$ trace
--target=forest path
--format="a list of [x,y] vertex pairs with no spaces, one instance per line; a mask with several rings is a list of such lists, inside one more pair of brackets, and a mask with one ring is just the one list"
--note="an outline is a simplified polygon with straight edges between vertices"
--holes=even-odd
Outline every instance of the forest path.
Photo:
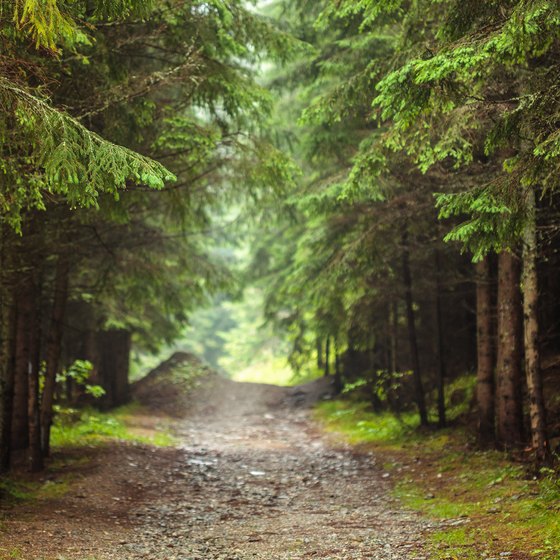
[[314,401],[326,388],[323,381],[297,388],[237,383],[217,378],[190,400],[191,414],[176,427],[182,445],[176,449],[159,449],[122,444],[104,450],[89,473],[59,503],[40,512],[30,510],[26,516],[6,522],[22,558],[48,558],[112,560],[139,559],[151,560],[340,559],[402,560],[429,558],[422,552],[423,533],[431,527],[418,514],[402,510],[390,494],[390,481],[374,456],[328,440],[311,421],[305,403]]

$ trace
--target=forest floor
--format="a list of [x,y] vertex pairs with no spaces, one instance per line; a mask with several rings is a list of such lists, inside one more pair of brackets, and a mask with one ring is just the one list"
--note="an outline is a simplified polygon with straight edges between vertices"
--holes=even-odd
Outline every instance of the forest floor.
[[[137,411],[130,420],[132,431],[147,437],[157,432],[159,424],[171,422],[175,435],[175,445],[163,447],[120,441],[56,454],[47,475],[40,480],[43,496],[2,505],[0,509],[0,559],[17,558],[28,560],[178,560],[313,559],[430,560],[443,557],[462,560],[468,556],[433,556],[427,544],[433,534],[461,526],[466,520],[459,517],[436,521],[404,507],[393,491],[398,474],[387,465],[391,458],[365,447],[357,448],[327,433],[314,419],[309,406],[329,393],[331,387],[322,379],[303,386],[290,388],[256,384],[242,384],[211,376],[209,381],[202,383],[182,405],[188,412],[180,419]],[[522,560],[529,556],[507,551],[495,557]],[[156,406],[160,408],[157,391],[151,391]]]
[[[330,389],[321,381],[295,389],[253,384],[241,384],[217,378],[205,385],[191,401],[190,414],[175,424],[178,446],[165,448],[121,442],[73,452],[57,458],[51,486],[64,485],[64,492],[54,492],[47,498],[3,507],[0,540],[0,558],[96,560],[115,559],[294,559],[299,558],[401,560],[428,558],[423,553],[424,534],[434,525],[414,512],[402,509],[390,492],[389,476],[371,453],[356,453],[351,447],[329,441],[314,424],[305,405]],[[136,429],[149,434],[158,421],[152,416],[136,416]]]

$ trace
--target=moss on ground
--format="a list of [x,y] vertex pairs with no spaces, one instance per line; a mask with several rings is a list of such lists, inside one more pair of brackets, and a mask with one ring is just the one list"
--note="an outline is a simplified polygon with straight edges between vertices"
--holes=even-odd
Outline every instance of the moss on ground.
[[0,481],[0,494],[5,499],[15,501],[45,500],[58,498],[64,496],[68,490],[71,482],[71,477],[66,477],[55,480],[39,481],[29,480],[22,476],[13,475],[9,477],[3,477]]

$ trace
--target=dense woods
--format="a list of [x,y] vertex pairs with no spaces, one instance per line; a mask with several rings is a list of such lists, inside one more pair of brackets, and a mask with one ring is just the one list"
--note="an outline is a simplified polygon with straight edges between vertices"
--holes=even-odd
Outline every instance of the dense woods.
[[[31,470],[40,470],[49,451],[49,432],[60,404],[114,406],[127,401],[130,349],[152,352],[180,337],[192,311],[214,294],[243,283],[256,285],[265,295],[264,316],[290,344],[289,362],[296,374],[312,370],[333,376],[336,387],[359,386],[376,411],[418,410],[418,424],[446,426],[445,386],[465,373],[476,379],[476,400],[472,406],[480,446],[514,451],[528,448],[537,462],[549,462],[560,431],[560,385],[558,381],[560,275],[557,196],[560,158],[560,5],[547,0],[475,1],[282,0],[254,5],[239,0],[63,1],[17,0],[2,2],[0,17],[1,188],[0,193],[0,433],[2,470],[23,452]],[[240,281],[231,271],[214,226],[226,217],[243,223],[236,233],[250,249],[250,265]]]
[[287,200],[281,226],[272,230],[255,256],[254,270],[268,294],[267,315],[287,332],[293,342],[292,362],[298,367],[315,355],[328,373],[328,363],[345,382],[365,381],[374,408],[389,407],[396,412],[415,404],[421,426],[432,422],[428,409],[434,409],[439,427],[445,425],[444,384],[461,374],[476,370],[479,443],[513,451],[529,444],[539,461],[550,459],[549,437],[558,437],[556,363],[558,348],[557,206],[558,60],[559,6],[549,2],[443,2],[403,2],[290,2],[278,7],[279,20],[291,19],[295,34],[315,48],[274,78],[282,94],[276,113],[287,137],[297,134],[290,123],[299,118],[300,136],[295,153],[304,172],[297,194]]
[[31,469],[41,469],[43,456],[49,454],[49,432],[56,403],[88,403],[94,394],[105,407],[126,401],[130,344],[153,351],[179,334],[189,313],[211,291],[225,285],[230,273],[212,250],[213,240],[201,234],[210,227],[211,215],[235,201],[265,200],[289,182],[292,173],[288,159],[269,143],[259,129],[271,97],[253,78],[253,67],[261,56],[284,58],[295,48],[296,42],[244,7],[242,3],[124,2],[17,2],[2,3],[2,140],[2,337],[1,370],[2,466],[7,469],[13,451],[28,450]]

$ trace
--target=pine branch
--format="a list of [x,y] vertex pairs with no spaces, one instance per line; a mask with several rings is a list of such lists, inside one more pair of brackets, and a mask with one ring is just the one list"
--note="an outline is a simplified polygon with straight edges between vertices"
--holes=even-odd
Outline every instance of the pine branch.
[[14,116],[18,128],[33,139],[32,158],[42,172],[45,189],[50,192],[62,195],[71,206],[95,206],[98,195],[102,192],[109,192],[117,196],[118,190],[125,188],[128,181],[158,189],[163,188],[165,181],[173,180],[174,176],[162,165],[127,148],[112,143],[86,128],[78,121],[66,113],[49,105],[47,101],[36,96],[5,78],[0,78],[0,104]]

